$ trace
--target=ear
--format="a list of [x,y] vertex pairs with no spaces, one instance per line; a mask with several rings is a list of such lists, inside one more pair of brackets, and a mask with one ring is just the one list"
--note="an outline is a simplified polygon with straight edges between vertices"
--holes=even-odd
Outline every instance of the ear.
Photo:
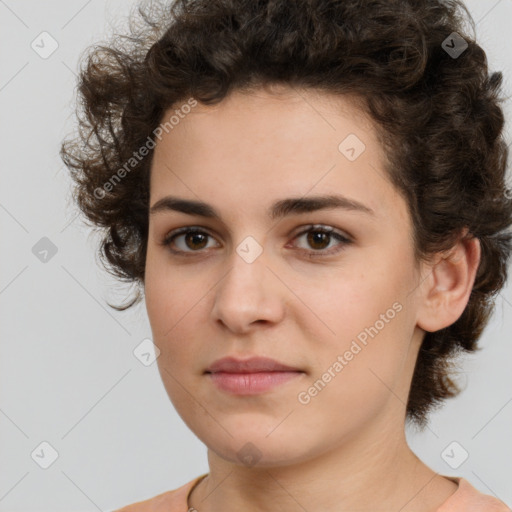
[[424,271],[423,275],[427,275],[420,287],[420,302],[417,313],[417,326],[426,331],[433,332],[449,326],[456,322],[462,314],[468,302],[472,289],[480,260],[481,252],[480,241],[476,238],[467,238],[467,228],[457,243],[448,251],[436,254],[433,259],[433,263],[428,264]]

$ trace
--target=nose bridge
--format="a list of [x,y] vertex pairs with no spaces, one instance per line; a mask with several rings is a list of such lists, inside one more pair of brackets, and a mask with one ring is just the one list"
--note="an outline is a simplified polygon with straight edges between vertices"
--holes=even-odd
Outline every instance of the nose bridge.
[[232,253],[229,257],[229,270],[217,287],[215,295],[215,301],[212,313],[216,319],[221,319],[225,325],[235,330],[244,330],[252,323],[259,320],[276,321],[281,314],[281,308],[280,301],[275,283],[270,283],[274,278],[271,272],[267,269],[268,255],[259,242],[251,236],[247,236],[234,248]]

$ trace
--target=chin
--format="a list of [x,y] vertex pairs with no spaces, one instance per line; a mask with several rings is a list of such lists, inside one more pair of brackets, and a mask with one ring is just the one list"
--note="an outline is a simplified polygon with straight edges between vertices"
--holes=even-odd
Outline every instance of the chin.
[[[283,425],[277,427],[279,421],[273,423],[272,427],[268,428],[267,424],[258,427],[253,419],[245,426],[242,422],[238,422],[239,428],[235,429],[228,423],[221,423],[227,431],[231,433],[232,437],[220,426],[214,433],[211,429],[207,431],[194,431],[198,438],[212,451],[219,457],[225,460],[242,466],[253,467],[267,467],[284,466],[306,460],[310,456],[304,443],[308,436],[306,432],[291,435]],[[222,437],[216,437],[217,433]]]

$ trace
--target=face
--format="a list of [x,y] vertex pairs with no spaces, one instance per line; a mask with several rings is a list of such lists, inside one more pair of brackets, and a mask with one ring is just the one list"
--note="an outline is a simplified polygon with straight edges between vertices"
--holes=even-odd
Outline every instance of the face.
[[[300,462],[347,444],[363,431],[380,433],[403,428],[404,410],[420,337],[416,322],[415,287],[421,282],[413,251],[411,220],[405,202],[384,173],[385,156],[372,124],[350,100],[312,91],[260,90],[250,93],[235,92],[216,106],[196,105],[157,141],[151,170],[150,207],[160,204],[150,215],[145,280],[146,305],[155,344],[161,352],[157,364],[168,395],[185,423],[208,447],[224,459],[239,462],[244,450],[252,450],[260,466]],[[212,375],[205,372],[213,362],[228,355],[242,360],[261,355],[300,371],[284,374],[284,381],[266,388],[243,391],[219,387]],[[188,208],[164,200],[167,196],[206,203],[216,216]],[[324,196],[338,197],[338,204],[320,208]],[[177,107],[165,114],[167,120]]]

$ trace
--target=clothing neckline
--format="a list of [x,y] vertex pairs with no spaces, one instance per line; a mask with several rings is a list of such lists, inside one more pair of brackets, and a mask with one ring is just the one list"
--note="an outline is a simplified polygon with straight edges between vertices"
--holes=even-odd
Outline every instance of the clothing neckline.
[[[441,508],[450,505],[453,500],[457,499],[460,494],[462,481],[465,479],[458,477],[451,477],[444,475],[440,475],[456,484],[457,488],[454,493],[447,498],[438,508],[438,511],[441,511]],[[209,475],[209,473],[204,473],[193,480],[189,483],[190,487],[186,495],[185,499],[187,508],[187,512],[194,508],[189,505],[189,500],[190,496],[194,489],[198,486],[201,481]]]
[[[190,496],[193,491],[203,479],[209,475],[209,473],[205,473],[205,474],[199,476],[194,480],[191,481],[191,486],[189,490],[186,495],[185,502],[186,500],[187,511],[189,511],[193,508],[189,505],[189,500]],[[195,511],[198,512],[200,511]]]

